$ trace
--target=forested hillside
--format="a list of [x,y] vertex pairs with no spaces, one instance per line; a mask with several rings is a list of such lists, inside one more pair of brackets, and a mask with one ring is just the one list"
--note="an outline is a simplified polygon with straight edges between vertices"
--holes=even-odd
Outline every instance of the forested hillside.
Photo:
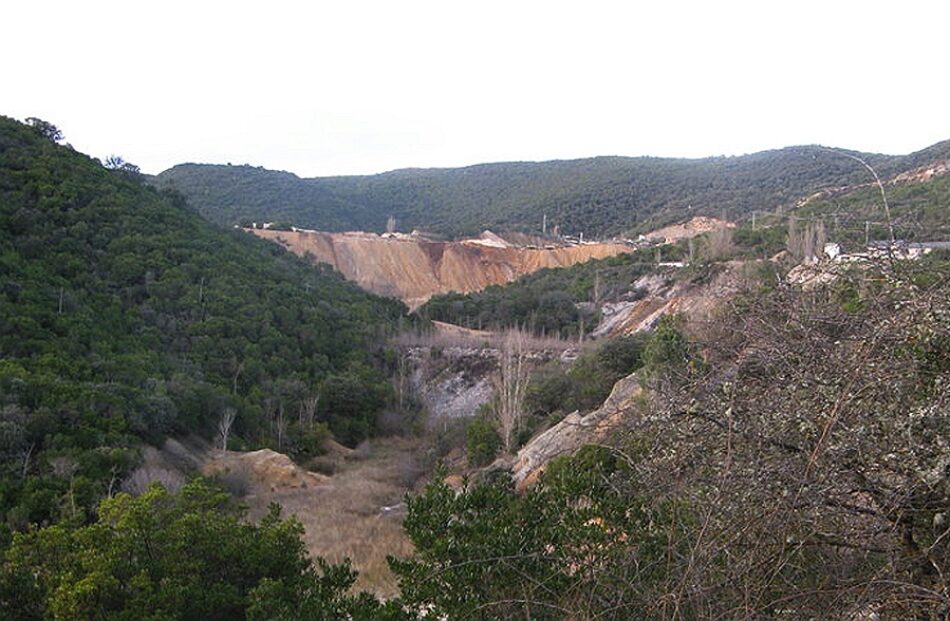
[[[895,236],[898,240],[915,241],[935,241],[950,240],[950,175],[941,175],[925,181],[888,186],[886,190]],[[832,239],[849,244],[851,248],[862,246],[866,236],[873,240],[889,239],[889,233],[878,187],[866,187],[841,195],[824,197],[810,202],[794,213],[803,220],[822,221]]]
[[[585,325],[589,331],[598,321],[598,305],[603,300],[615,301],[622,294],[635,295],[634,284],[640,277],[656,269],[653,249],[639,251],[599,260],[594,260],[566,268],[544,269],[507,284],[490,286],[480,291],[465,294],[454,292],[434,296],[416,311],[421,315],[430,319],[478,329],[503,329],[518,325],[534,334],[574,338]],[[667,260],[681,257],[683,250],[675,246],[664,248]]]
[[[233,419],[232,446],[274,445],[291,454],[311,449],[322,419],[344,441],[356,441],[372,431],[372,418],[386,397],[386,383],[373,365],[367,346],[392,330],[406,310],[402,304],[365,293],[330,270],[315,268],[279,247],[241,232],[220,230],[183,205],[181,198],[143,185],[132,167],[109,171],[97,161],[55,143],[56,137],[0,116],[0,513],[4,530],[83,517],[106,492],[116,491],[137,460],[136,445],[158,441],[167,434],[216,433],[220,420]],[[308,419],[297,414],[304,404],[315,404],[318,395],[323,403]]]
[[[598,236],[639,232],[702,214],[735,219],[751,211],[794,205],[798,199],[822,188],[868,182],[868,173],[856,161],[818,147],[806,145],[736,157],[685,159],[606,157],[552,162],[487,164],[455,169],[406,169],[376,175],[303,179],[292,174],[245,166],[183,164],[163,172],[153,180],[159,188],[177,188],[207,218],[228,225],[244,220],[289,222],[299,226],[331,231],[354,230],[383,231],[388,217],[393,214],[401,231],[419,228],[449,236],[477,233],[485,229],[540,232],[544,215],[564,233]],[[861,154],[885,178],[950,156],[950,142],[943,142],[908,156]]]

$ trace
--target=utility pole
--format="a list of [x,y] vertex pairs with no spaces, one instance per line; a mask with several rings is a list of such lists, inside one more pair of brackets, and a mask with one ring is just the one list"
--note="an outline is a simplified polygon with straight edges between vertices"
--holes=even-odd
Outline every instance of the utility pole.
[[754,209],[752,212],[752,229],[756,231],[756,212]]
[[546,236],[547,222],[547,218],[546,214],[547,213],[543,214],[543,219],[542,232],[543,236]]

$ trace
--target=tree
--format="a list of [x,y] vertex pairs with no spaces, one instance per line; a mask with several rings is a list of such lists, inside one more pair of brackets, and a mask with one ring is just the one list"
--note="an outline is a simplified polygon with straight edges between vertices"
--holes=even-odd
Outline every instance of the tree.
[[481,467],[490,464],[496,457],[501,447],[501,439],[493,424],[484,418],[479,416],[472,420],[466,431],[466,444],[469,464],[476,467]]
[[733,232],[731,228],[723,227],[711,231],[707,236],[705,249],[707,258],[711,260],[718,260],[726,258],[732,254],[735,250],[735,246],[733,242]]
[[[707,363],[694,366],[688,381],[655,382],[647,414],[631,422],[631,431],[650,446],[650,455],[637,468],[637,479],[659,499],[672,494],[696,510],[697,527],[687,535],[690,554],[669,566],[689,589],[672,589],[663,598],[672,609],[698,605],[704,618],[858,618],[869,614],[882,619],[939,619],[950,613],[946,576],[950,574],[950,532],[944,519],[950,503],[950,456],[945,439],[950,436],[950,301],[947,263],[891,264],[885,261],[839,273],[835,282],[805,291],[789,285],[762,291],[754,284],[720,318],[695,335]],[[655,355],[648,346],[651,361],[682,360],[680,341],[668,330],[661,349],[676,355]]]
[[45,138],[55,143],[62,141],[64,137],[61,131],[53,124],[35,117],[29,117],[25,120],[26,124],[30,126]]
[[[487,620],[497,619],[547,621],[566,619],[601,619],[613,621],[648,618],[663,605],[659,597],[667,583],[668,558],[678,558],[685,551],[677,545],[689,514],[672,502],[655,503],[624,474],[629,464],[607,449],[587,447],[573,457],[551,461],[539,484],[521,494],[516,493],[506,472],[498,472],[458,492],[438,480],[410,500],[404,526],[417,551],[410,559],[389,561],[399,579],[404,606],[429,610],[431,618]],[[680,610],[683,618],[695,618],[687,607]]]
[[108,169],[113,170],[118,170],[122,168],[126,163],[124,159],[120,156],[113,154],[106,157],[103,161],[103,166]]
[[108,169],[115,171],[128,178],[139,182],[142,178],[140,167],[124,160],[121,156],[115,155],[109,155],[103,162],[103,166]]
[[17,535],[0,571],[0,615],[13,621],[38,621],[42,619],[167,619],[171,620],[290,619],[398,619],[399,608],[382,606],[370,595],[348,593],[356,577],[347,564],[333,566],[319,559],[311,563],[301,538],[303,527],[294,519],[282,521],[276,504],[257,525],[246,520],[242,513],[229,510],[228,497],[198,478],[173,495],[157,484],[138,497],[122,493],[101,503],[96,523],[79,527],[59,525]]
[[494,414],[502,440],[504,451],[511,453],[515,448],[515,442],[523,423],[525,398],[530,372],[527,362],[527,353],[525,349],[525,334],[513,329],[506,331],[500,354],[499,370],[494,379],[495,397],[493,403]]
[[786,250],[789,256],[795,261],[799,261],[804,258],[805,250],[804,232],[800,230],[797,218],[790,216],[788,220],[786,246]]
[[653,382],[663,384],[671,382],[681,382],[688,373],[688,367],[692,357],[688,339],[682,330],[682,319],[675,315],[666,315],[661,318],[644,348],[641,357],[645,373],[648,379]]
[[233,407],[227,406],[221,409],[218,421],[218,432],[221,444],[221,450],[225,452],[228,448],[228,437],[236,416],[236,411]]

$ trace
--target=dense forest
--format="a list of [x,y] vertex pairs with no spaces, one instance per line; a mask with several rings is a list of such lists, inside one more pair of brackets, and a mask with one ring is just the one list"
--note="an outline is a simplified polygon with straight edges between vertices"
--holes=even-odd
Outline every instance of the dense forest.
[[[734,157],[684,159],[607,157],[536,163],[497,163],[454,169],[407,169],[369,176],[333,177],[302,179],[292,174],[247,166],[181,164],[161,173],[153,181],[159,187],[179,190],[207,219],[228,225],[250,220],[288,222],[299,226],[331,231],[356,229],[381,232],[391,214],[402,231],[418,228],[446,236],[475,234],[487,229],[540,233],[544,215],[565,234],[584,233],[590,237],[642,232],[698,214],[737,219],[754,210],[770,210],[793,206],[795,201],[822,188],[868,182],[868,172],[858,163],[840,153],[809,145]],[[861,154],[885,178],[950,156],[950,142],[943,142],[908,156]]]
[[373,432],[375,415],[386,401],[388,386],[369,347],[394,329],[407,310],[401,303],[369,295],[328,269],[316,268],[275,245],[238,231],[218,229],[186,206],[180,196],[145,186],[133,165],[110,168],[55,142],[60,137],[41,121],[32,127],[0,117],[0,468],[0,548],[8,544],[10,531],[65,519],[84,520],[103,496],[117,489],[138,460],[137,446],[169,436],[196,433],[217,439],[221,423],[227,423],[232,448],[270,446],[292,454],[312,452],[328,427],[341,441],[353,443]]

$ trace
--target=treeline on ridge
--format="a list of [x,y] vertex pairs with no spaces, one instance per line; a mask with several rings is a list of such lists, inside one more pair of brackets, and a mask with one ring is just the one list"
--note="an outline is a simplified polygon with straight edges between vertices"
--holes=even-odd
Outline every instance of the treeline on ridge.
[[[592,237],[641,232],[700,214],[735,219],[753,211],[792,207],[795,201],[823,188],[867,182],[869,174],[857,162],[819,147],[805,145],[741,156],[692,159],[607,157],[534,163],[521,162],[489,164],[453,169],[409,169],[368,176],[300,178],[293,174],[248,166],[181,164],[161,173],[153,180],[158,187],[180,190],[195,208],[210,220],[229,225],[245,220],[287,222],[299,226],[330,231],[353,230],[383,231],[390,215],[395,217],[400,231],[418,228],[446,236],[471,235],[489,229],[540,233],[545,214],[550,229],[557,223],[562,233]],[[885,178],[950,155],[950,142],[944,142],[907,156],[859,154]]]

